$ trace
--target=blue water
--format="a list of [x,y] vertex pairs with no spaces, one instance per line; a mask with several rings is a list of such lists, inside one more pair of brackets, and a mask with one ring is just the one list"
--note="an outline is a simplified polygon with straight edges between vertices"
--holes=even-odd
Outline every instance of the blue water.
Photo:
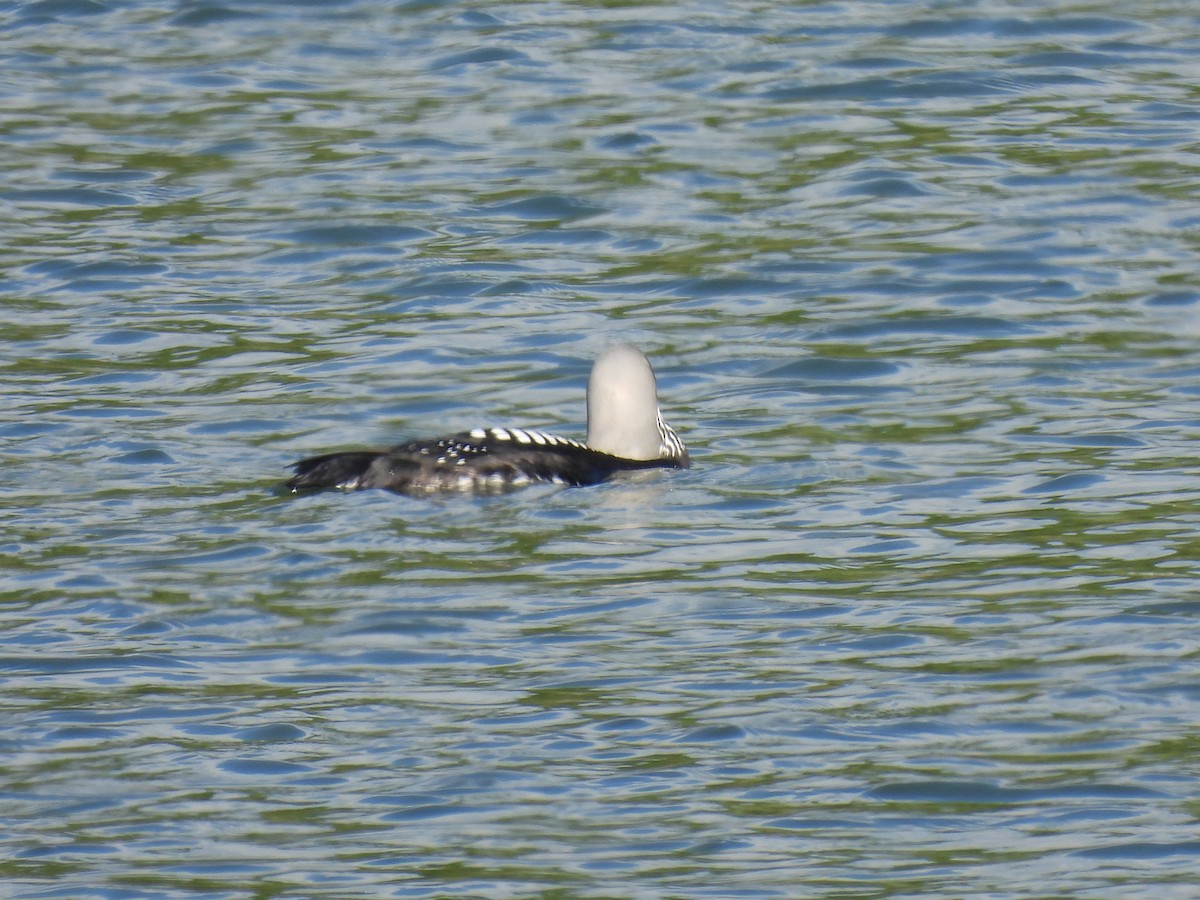
[[[3,300],[0,534],[0,895],[18,897],[1195,897],[1200,550],[1195,438],[1200,421],[1195,80],[1200,72],[1200,15],[1178,4],[710,4],[410,3],[236,4],[46,0],[0,6],[0,296]],[[421,501],[374,492],[293,498],[277,490],[287,463],[307,454],[505,423],[583,436],[583,391],[593,356],[616,339],[640,343],[656,365],[664,414],[689,444],[695,466],[591,487]]]

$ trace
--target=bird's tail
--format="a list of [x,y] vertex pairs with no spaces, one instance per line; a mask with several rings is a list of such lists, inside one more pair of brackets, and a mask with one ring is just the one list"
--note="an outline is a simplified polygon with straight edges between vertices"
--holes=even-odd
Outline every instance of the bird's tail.
[[295,475],[285,483],[285,487],[293,492],[337,488],[345,490],[354,490],[359,488],[372,463],[384,454],[377,451],[354,451],[333,453],[307,458],[291,465]]

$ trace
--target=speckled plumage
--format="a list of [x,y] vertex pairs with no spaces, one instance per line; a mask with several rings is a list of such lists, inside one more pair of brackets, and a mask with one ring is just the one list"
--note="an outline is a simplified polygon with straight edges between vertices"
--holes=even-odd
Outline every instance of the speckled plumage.
[[[343,451],[307,458],[292,465],[295,474],[284,486],[293,491],[328,489],[354,490],[379,488],[407,494],[430,494],[448,492],[495,492],[535,482],[581,486],[601,482],[618,471],[657,468],[686,468],[689,464],[687,449],[659,414],[653,374],[644,356],[637,349],[622,344],[607,351],[598,359],[589,384],[589,439],[603,446],[631,447],[648,458],[630,458],[606,452],[565,437],[536,430],[513,428],[481,428],[433,439],[399,444],[385,451]],[[640,431],[621,427],[597,430],[595,422],[640,422]],[[630,407],[631,420],[621,417],[621,407]]]

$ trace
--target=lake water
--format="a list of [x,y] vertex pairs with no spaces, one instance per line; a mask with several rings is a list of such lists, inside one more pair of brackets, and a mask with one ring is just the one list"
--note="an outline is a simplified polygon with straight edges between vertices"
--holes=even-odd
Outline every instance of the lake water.
[[[2,533],[0,540],[0,895],[43,898],[672,897],[1196,897],[1200,849],[1200,472],[1200,156],[1200,17],[1191,3],[433,3],[255,3],[44,0],[0,6],[0,218]],[[582,434],[585,379],[596,352],[617,339],[638,342],[655,361],[664,413],[692,448],[694,467],[601,485],[422,501],[375,492],[290,498],[275,489],[297,457],[499,423]]]

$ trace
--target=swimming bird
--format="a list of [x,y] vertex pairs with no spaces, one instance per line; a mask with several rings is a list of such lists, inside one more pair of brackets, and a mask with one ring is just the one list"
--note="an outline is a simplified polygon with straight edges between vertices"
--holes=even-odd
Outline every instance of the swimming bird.
[[690,460],[686,446],[660,415],[655,376],[646,355],[632,345],[622,344],[607,348],[595,361],[587,386],[587,443],[550,433],[522,428],[481,427],[442,437],[400,444],[382,451],[344,451],[306,458],[290,466],[296,473],[284,486],[294,492],[328,489],[355,490],[377,488],[413,495],[447,492],[493,492],[536,482],[581,486],[602,482],[618,471],[657,468],[687,468]]

